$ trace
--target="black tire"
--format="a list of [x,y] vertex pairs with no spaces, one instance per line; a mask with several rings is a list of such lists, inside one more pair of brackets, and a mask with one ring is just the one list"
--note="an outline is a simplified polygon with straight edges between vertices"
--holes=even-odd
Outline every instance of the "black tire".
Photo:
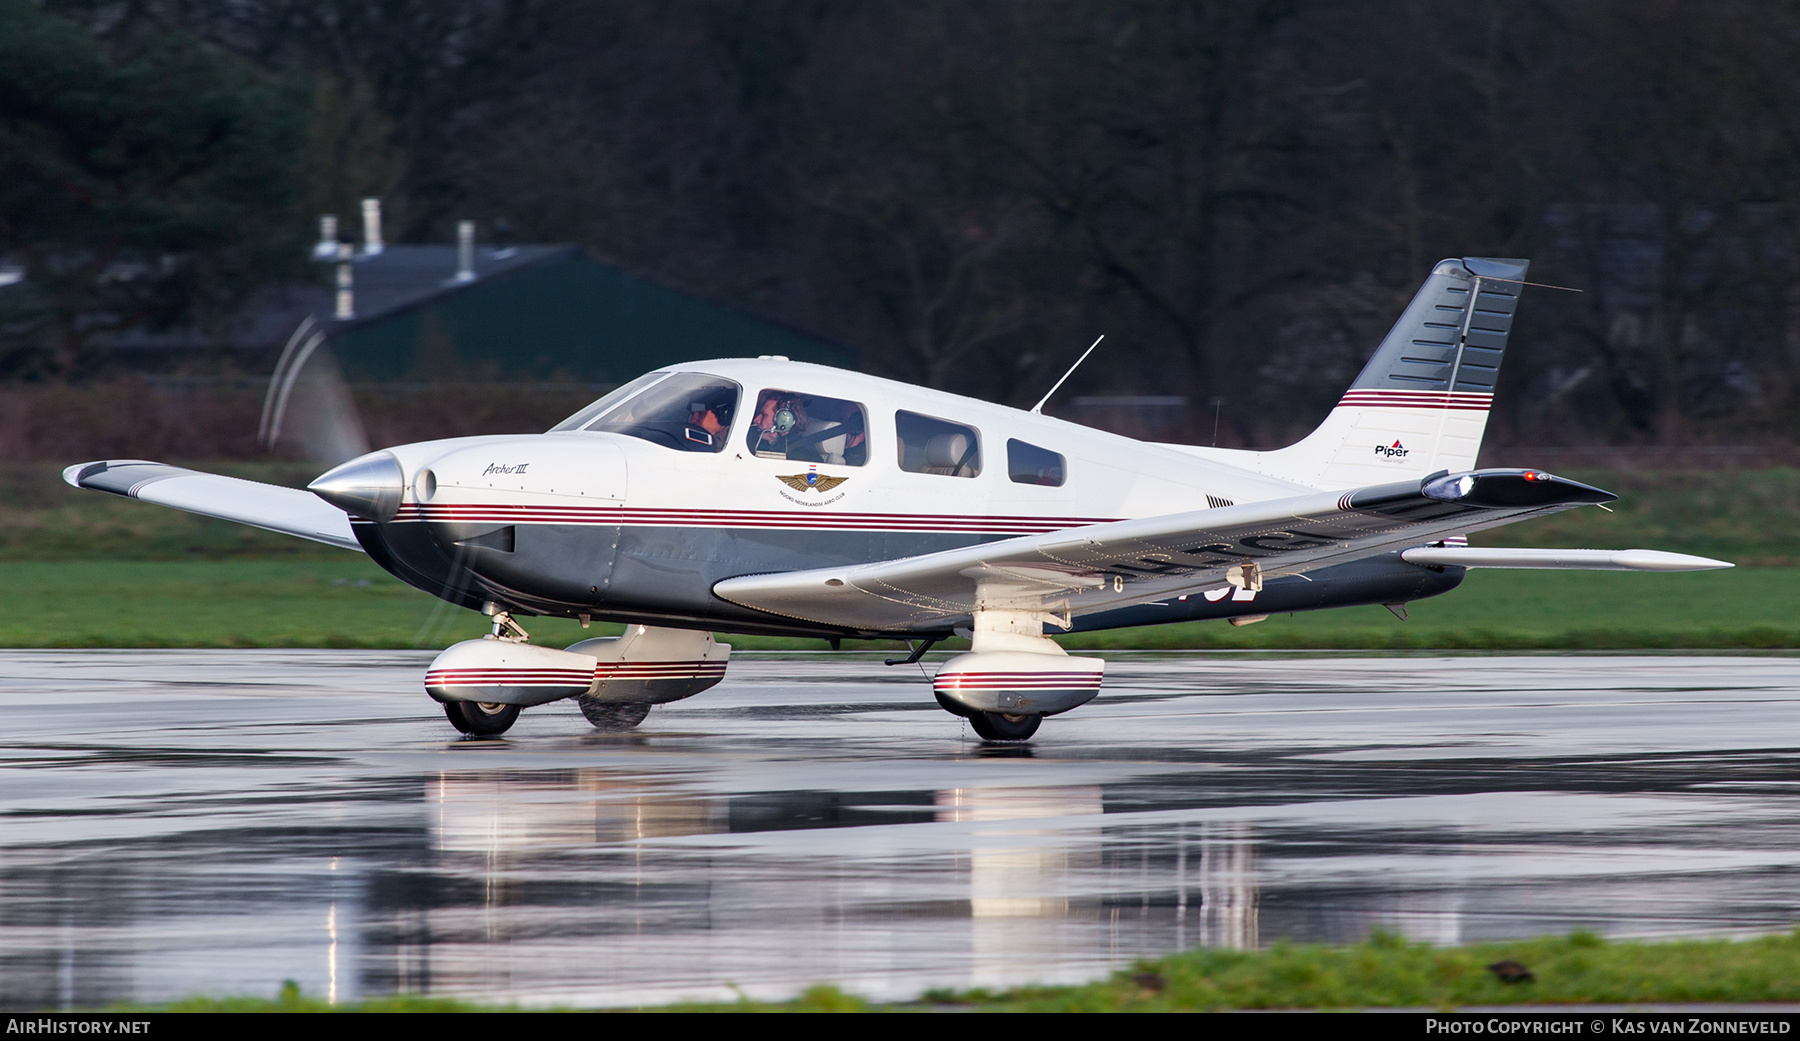
[[474,736],[497,736],[507,731],[516,721],[520,713],[520,707],[516,705],[455,701],[444,703],[446,716],[453,726],[462,733]]
[[644,721],[652,707],[650,703],[623,703],[602,701],[584,696],[576,699],[578,707],[585,718],[600,732],[615,733],[631,731]]
[[968,715],[969,722],[979,736],[988,741],[1026,741],[1035,734],[1044,717],[1037,714],[1015,715],[992,712],[973,712]]

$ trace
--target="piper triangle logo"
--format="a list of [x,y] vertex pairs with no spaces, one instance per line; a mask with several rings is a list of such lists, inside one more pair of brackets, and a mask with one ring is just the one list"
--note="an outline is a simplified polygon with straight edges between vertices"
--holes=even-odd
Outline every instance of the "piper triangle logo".
[[1375,453],[1389,459],[1404,458],[1409,452],[1397,438],[1391,445],[1377,445],[1374,449]]

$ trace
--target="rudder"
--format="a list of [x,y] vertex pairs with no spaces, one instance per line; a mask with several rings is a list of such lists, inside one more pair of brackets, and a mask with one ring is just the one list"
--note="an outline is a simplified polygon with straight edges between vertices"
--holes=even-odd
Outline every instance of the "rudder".
[[1443,470],[1465,470],[1475,465],[1528,262],[1520,259],[1467,258],[1441,260],[1327,420],[1304,440],[1279,451],[1257,453],[1259,471],[1325,489],[1378,484]]

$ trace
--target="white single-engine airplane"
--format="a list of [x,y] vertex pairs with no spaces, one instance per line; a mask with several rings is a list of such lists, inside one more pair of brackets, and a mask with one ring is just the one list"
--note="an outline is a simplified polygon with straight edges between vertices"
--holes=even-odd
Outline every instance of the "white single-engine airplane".
[[[1731,565],[1667,552],[1469,548],[1465,533],[1616,498],[1604,491],[1529,468],[1473,470],[1527,262],[1467,257],[1442,261],[1322,426],[1290,448],[1260,452],[1145,443],[1038,414],[841,370],[771,358],[701,361],[652,372],[623,386],[542,434],[469,437],[402,445],[338,465],[301,491],[130,459],[77,464],[64,471],[69,483],[361,551],[404,582],[493,618],[492,635],[451,645],[428,667],[424,687],[463,733],[503,734],[524,708],[572,697],[595,727],[618,730],[638,725],[654,705],[695,695],[723,679],[730,650],[712,632],[920,640],[908,663],[953,632],[972,640],[932,680],[937,701],[993,742],[1029,739],[1044,717],[1077,708],[1098,694],[1104,661],[1070,655],[1045,635],[1211,618],[1250,622],[1273,613],[1367,604],[1398,605],[1453,590],[1471,567],[1690,570]],[[558,649],[533,645],[515,617],[533,614],[629,623],[624,634]]]

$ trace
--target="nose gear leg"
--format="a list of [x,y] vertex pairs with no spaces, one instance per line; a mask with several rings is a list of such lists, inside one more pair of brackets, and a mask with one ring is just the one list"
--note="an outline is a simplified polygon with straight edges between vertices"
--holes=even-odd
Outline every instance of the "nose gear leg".
[[505,610],[495,603],[490,601],[483,605],[483,611],[493,619],[491,635],[497,639],[523,643],[529,641],[529,633]]

